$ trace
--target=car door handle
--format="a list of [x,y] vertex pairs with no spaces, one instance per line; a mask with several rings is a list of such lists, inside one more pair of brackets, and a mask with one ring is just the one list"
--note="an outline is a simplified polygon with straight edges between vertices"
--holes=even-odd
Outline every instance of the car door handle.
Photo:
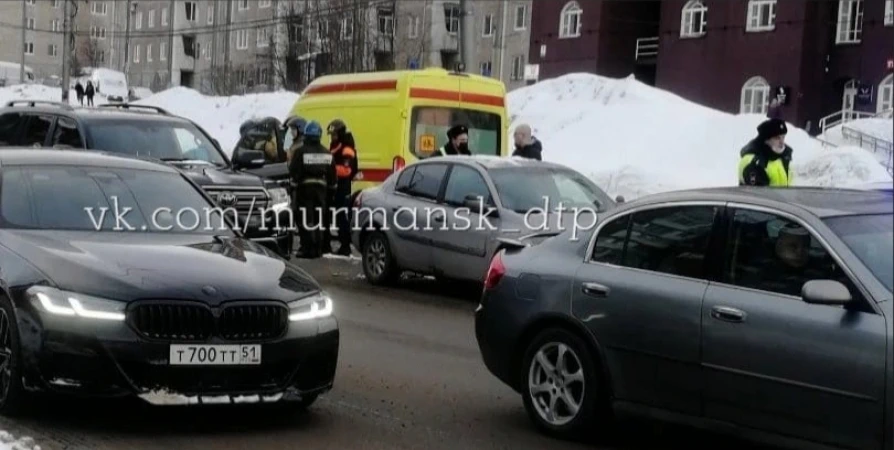
[[581,289],[583,293],[595,297],[607,297],[610,292],[610,288],[601,284],[592,282],[584,282]]
[[738,309],[721,306],[716,306],[712,308],[711,315],[714,319],[729,322],[739,323],[745,321],[746,313]]

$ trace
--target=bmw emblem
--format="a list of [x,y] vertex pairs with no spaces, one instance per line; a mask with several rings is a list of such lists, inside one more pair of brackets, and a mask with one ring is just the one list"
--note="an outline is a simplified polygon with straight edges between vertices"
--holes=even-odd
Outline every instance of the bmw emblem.
[[235,204],[237,199],[236,195],[231,192],[222,192],[218,197],[218,203],[222,206],[231,206]]

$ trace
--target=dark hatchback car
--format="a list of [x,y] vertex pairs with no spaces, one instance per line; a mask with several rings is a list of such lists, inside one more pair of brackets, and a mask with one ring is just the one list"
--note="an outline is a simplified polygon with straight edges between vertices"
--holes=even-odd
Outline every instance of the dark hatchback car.
[[98,153],[58,150],[0,149],[0,399],[0,413],[12,414],[28,403],[27,396],[36,391],[104,396],[138,396],[153,404],[240,403],[289,401],[303,408],[332,387],[339,349],[339,331],[331,300],[310,275],[263,246],[240,237],[203,192],[181,172],[167,165]]
[[518,243],[493,259],[476,317],[476,334],[483,359],[490,371],[521,394],[531,419],[544,430],[561,435],[604,432],[611,412],[642,415],[734,433],[771,444],[831,448],[890,449],[894,441],[894,314],[892,296],[894,289],[892,195],[883,192],[801,188],[724,188],[668,193],[640,199],[604,214],[592,232],[576,242],[562,234],[531,248]]
[[223,152],[218,142],[196,124],[185,118],[173,115],[161,108],[146,105],[110,104],[94,108],[73,107],[63,103],[26,100],[8,102],[5,108],[0,108],[0,147],[68,148],[101,151],[164,161],[182,171],[207,192],[231,216],[238,216],[238,225],[247,237],[276,251],[285,258],[290,256],[294,236],[288,229],[290,222],[288,180],[268,178],[263,151],[240,151],[232,162]]

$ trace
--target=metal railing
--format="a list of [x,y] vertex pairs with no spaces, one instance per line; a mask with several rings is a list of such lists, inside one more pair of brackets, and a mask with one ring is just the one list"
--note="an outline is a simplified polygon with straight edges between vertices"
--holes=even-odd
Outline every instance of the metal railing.
[[635,60],[638,60],[642,57],[654,57],[658,55],[659,43],[659,37],[650,37],[646,38],[640,38],[636,40]]
[[882,156],[880,162],[884,165],[888,172],[894,176],[894,143],[865,133],[843,125],[841,129],[843,138],[848,142]]
[[825,134],[828,129],[844,123],[859,119],[875,117],[878,114],[863,111],[845,110],[841,110],[820,119],[819,123],[820,133]]

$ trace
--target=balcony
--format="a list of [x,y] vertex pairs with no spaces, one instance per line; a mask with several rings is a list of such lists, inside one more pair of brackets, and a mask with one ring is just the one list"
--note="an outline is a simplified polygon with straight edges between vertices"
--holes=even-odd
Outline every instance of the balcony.
[[636,40],[635,61],[642,63],[654,63],[657,58],[659,46],[659,37],[647,37],[645,38],[640,38]]

